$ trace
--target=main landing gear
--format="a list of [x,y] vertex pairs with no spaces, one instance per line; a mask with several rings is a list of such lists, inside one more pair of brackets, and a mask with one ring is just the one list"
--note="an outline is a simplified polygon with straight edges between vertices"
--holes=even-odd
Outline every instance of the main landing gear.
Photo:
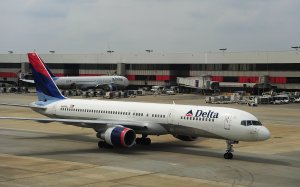
[[98,143],[98,148],[100,149],[104,148],[111,149],[114,147],[111,145],[110,145],[104,141],[103,140],[99,140]]
[[141,138],[136,138],[136,144],[145,145],[150,145],[151,143],[151,139],[146,137],[148,136],[144,134],[143,134]]
[[234,152],[233,148],[233,144],[238,144],[238,141],[228,140],[226,140],[227,147],[226,152],[224,155],[224,158],[227,159],[232,159],[233,157],[232,151],[233,152]]
[[103,140],[102,139],[101,133],[99,132],[97,132],[96,137],[100,139],[98,142],[98,147],[99,149],[106,148],[111,148],[109,149],[113,148],[113,146],[107,143]]

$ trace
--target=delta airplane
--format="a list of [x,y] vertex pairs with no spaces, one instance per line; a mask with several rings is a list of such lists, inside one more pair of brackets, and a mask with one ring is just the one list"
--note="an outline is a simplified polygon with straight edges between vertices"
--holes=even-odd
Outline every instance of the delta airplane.
[[[128,86],[129,82],[127,78],[126,77],[113,75],[114,76],[80,76],[60,77],[56,77],[50,70],[45,63],[44,63],[41,58],[41,63],[43,63],[49,73],[57,86],[60,88],[67,89],[75,89],[73,88],[85,90],[90,89],[100,88],[111,91],[115,90],[122,89]],[[24,79],[19,79],[22,81],[30,83],[35,83],[35,81],[34,80]]]
[[[223,158],[228,159],[233,159],[233,145],[241,141],[258,141],[267,140],[271,135],[268,129],[262,125],[260,121],[253,115],[247,112],[235,109],[222,107],[198,106],[170,104],[162,104],[135,102],[107,101],[80,99],[70,99],[63,96],[53,80],[49,72],[36,53],[28,53],[28,57],[32,66],[32,70],[36,86],[38,101],[34,102],[27,106],[22,105],[2,103],[2,105],[29,107],[35,111],[51,118],[29,118],[7,117],[1,117],[1,119],[28,120],[44,123],[55,122],[61,122],[65,124],[95,129],[96,135],[100,140],[98,143],[99,148],[118,147],[131,147],[136,144],[147,145],[151,143],[151,139],[146,136],[150,135],[161,135],[170,134],[179,139],[185,141],[190,141],[194,140],[198,137],[205,137],[226,140],[227,148]],[[136,134],[141,134],[141,137],[136,138]]]

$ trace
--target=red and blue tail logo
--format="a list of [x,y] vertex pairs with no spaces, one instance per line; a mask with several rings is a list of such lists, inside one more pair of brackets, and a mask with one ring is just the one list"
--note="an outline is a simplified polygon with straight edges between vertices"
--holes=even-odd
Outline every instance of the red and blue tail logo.
[[185,116],[190,117],[194,116],[193,115],[193,113],[191,109],[188,113],[187,112]]
[[36,86],[36,89],[39,101],[57,100],[61,99],[65,99],[65,97],[63,96],[51,77],[51,75],[40,58],[36,53],[28,53],[28,58],[32,68],[32,72]]

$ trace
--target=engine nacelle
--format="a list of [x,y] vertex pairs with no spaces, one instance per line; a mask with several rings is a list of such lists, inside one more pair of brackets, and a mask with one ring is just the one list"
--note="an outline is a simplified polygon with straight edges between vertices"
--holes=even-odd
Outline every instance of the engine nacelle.
[[108,84],[110,85],[107,85],[106,89],[107,87],[107,91],[116,91],[117,89],[118,88],[114,85]]
[[[121,147],[130,147],[134,145],[135,143],[136,135],[135,131],[129,128],[126,128],[122,126],[115,126],[117,127],[112,127],[107,129],[102,136],[106,143],[110,144],[109,145]],[[104,138],[103,136],[104,134]]]
[[197,137],[182,135],[173,135],[174,137],[180,140],[185,141],[194,141],[198,138]]

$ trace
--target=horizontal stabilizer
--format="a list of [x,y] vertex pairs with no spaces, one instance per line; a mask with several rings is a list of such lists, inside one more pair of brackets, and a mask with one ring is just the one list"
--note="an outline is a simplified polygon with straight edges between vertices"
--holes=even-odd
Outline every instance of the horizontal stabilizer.
[[20,79],[21,81],[34,84],[35,83],[34,80],[26,79]]
[[46,107],[40,106],[25,105],[20,104],[16,104],[4,103],[0,103],[0,105],[10,106],[19,107],[31,108],[46,109]]

